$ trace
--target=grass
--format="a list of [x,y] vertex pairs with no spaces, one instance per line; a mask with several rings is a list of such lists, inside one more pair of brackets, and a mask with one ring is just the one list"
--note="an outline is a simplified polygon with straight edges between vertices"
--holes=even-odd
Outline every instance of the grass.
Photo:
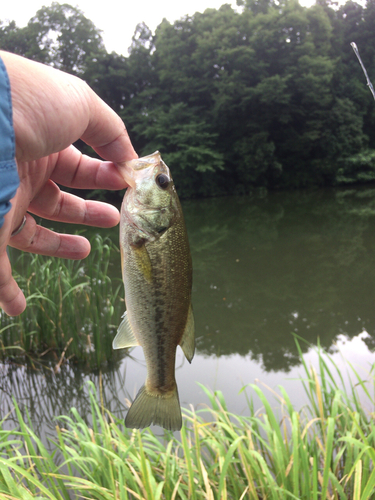
[[109,239],[104,239],[97,234],[91,242],[92,250],[89,256],[83,261],[73,261],[21,253],[15,265],[17,281],[27,297],[27,307],[25,312],[17,318],[10,318],[0,311],[0,349],[4,356],[20,354],[39,355],[53,352],[59,361],[72,356],[77,361],[99,366],[113,355],[111,344],[121,318],[122,311],[119,302],[119,295],[123,289],[120,268],[117,280],[109,277],[110,255],[118,250]]
[[[345,385],[341,372],[327,353],[318,349],[318,371],[306,365],[300,352],[304,375],[301,380],[309,399],[308,407],[296,411],[284,389],[280,387],[279,406],[273,409],[264,390],[254,384],[243,389],[248,399],[249,416],[240,416],[229,413],[221,392],[212,393],[204,388],[210,400],[210,408],[184,410],[184,423],[179,435],[165,432],[163,436],[156,436],[151,430],[131,431],[124,428],[123,421],[116,418],[100,404],[100,394],[93,385],[89,385],[91,415],[87,423],[73,407],[69,415],[57,417],[55,437],[49,452],[35,433],[27,415],[22,415],[15,401],[18,426],[17,430],[5,430],[5,420],[0,431],[0,499],[66,499],[70,498],[107,500],[144,499],[150,500],[175,499],[241,500],[246,499],[366,500],[374,497],[375,483],[375,426],[373,421],[374,399],[369,389],[374,387],[373,375],[366,384],[352,366],[347,365],[353,383]],[[253,397],[259,397],[264,408],[256,412],[253,405]]]

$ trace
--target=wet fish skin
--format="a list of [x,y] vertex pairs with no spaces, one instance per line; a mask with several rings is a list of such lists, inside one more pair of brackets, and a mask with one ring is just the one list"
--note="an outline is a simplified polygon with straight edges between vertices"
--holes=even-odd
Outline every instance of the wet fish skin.
[[130,186],[125,194],[121,210],[120,233],[120,244],[122,256],[122,270],[125,289],[126,312],[113,343],[114,349],[142,345],[147,367],[147,378],[128,412],[125,423],[129,428],[143,428],[153,424],[172,430],[180,430],[182,420],[175,375],[175,360],[177,344],[181,346],[190,363],[195,350],[194,321],[191,304],[192,266],[188,239],[181,207],[169,169],[162,160],[159,153],[150,156],[128,162],[124,177]]

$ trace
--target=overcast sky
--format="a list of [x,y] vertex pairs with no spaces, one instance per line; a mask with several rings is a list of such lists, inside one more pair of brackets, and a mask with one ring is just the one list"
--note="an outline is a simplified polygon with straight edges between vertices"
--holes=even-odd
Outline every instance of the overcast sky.
[[[106,0],[99,1],[91,0],[67,0],[58,3],[66,3],[78,7],[102,32],[107,51],[127,55],[127,50],[130,44],[136,25],[141,22],[145,22],[152,31],[159,25],[163,18],[167,18],[171,23],[187,14],[191,15],[198,11],[202,12],[207,8],[218,8],[225,3],[229,3],[236,8],[236,1],[224,0]],[[31,17],[44,5],[51,6],[52,0],[42,0],[2,0],[2,5],[0,9],[0,21],[15,20],[19,27],[25,26]],[[313,4],[314,0],[300,0],[301,4],[307,6]]]

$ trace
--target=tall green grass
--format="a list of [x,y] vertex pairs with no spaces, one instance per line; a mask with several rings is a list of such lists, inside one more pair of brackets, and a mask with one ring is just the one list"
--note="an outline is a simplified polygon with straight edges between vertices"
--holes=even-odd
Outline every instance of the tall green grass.
[[[122,420],[117,419],[102,406],[95,387],[89,386],[91,408],[90,424],[85,421],[73,407],[70,414],[57,419],[53,451],[47,451],[26,417],[15,407],[19,424],[17,431],[0,430],[0,498],[23,499],[52,499],[84,498],[101,500],[126,499],[168,500],[179,499],[237,500],[248,499],[364,500],[374,498],[375,480],[375,426],[373,420],[374,398],[368,387],[374,388],[374,380],[370,373],[370,382],[365,383],[353,367],[349,367],[353,383],[345,387],[340,369],[326,353],[319,351],[318,371],[302,362],[305,372],[301,381],[309,397],[309,406],[298,411],[294,409],[286,392],[281,388],[280,404],[276,410],[272,408],[265,390],[253,384],[245,389],[250,392],[248,417],[228,413],[222,393],[205,390],[210,399],[210,408],[184,410],[184,423],[179,436],[166,432],[159,437],[148,429],[143,431],[130,431],[124,428]],[[258,396],[264,406],[260,411],[254,412],[252,400]]]
[[24,313],[15,319],[0,313],[0,351],[3,355],[19,353],[40,354],[53,351],[59,360],[73,356],[75,360],[98,366],[112,356],[112,348],[111,344],[120,320],[123,308],[119,304],[119,295],[123,288],[119,260],[117,278],[111,279],[109,275],[111,264],[110,256],[118,250],[110,239],[96,235],[91,242],[92,251],[84,261],[74,261],[22,253],[15,264],[17,282],[23,290],[27,299],[27,307]]

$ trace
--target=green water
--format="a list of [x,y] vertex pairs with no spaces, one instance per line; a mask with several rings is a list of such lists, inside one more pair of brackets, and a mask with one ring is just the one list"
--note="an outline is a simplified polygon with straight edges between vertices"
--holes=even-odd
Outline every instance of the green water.
[[[191,245],[194,268],[193,302],[196,325],[196,355],[191,365],[186,362],[178,348],[176,375],[182,404],[198,406],[208,402],[197,381],[214,390],[221,389],[232,412],[246,413],[246,400],[238,394],[242,387],[258,379],[275,389],[279,383],[287,388],[295,405],[300,406],[306,402],[295,379],[300,372],[293,332],[315,346],[319,337],[320,344],[334,352],[340,348],[343,356],[366,373],[375,359],[375,320],[374,311],[375,283],[375,187],[343,190],[326,190],[270,193],[256,192],[251,196],[186,201],[183,205]],[[89,379],[102,388],[103,401],[113,412],[126,415],[126,398],[132,399],[145,380],[146,372],[142,349],[137,348],[96,372],[70,364],[66,365],[55,375],[40,369],[27,368],[10,363],[0,365],[0,410],[3,417],[12,407],[11,395],[30,410],[33,420],[47,435],[49,426],[54,426],[53,416],[69,410],[73,404],[84,413],[89,406],[84,381]],[[307,360],[313,364],[317,358],[308,345],[301,343]],[[100,232],[118,242],[118,228]],[[120,274],[120,259],[116,255],[111,272],[115,275]],[[344,363],[338,354],[333,354],[337,363]]]
[[[186,214],[195,265],[194,284],[194,303],[198,329],[198,351],[205,354],[232,354],[249,355],[260,362],[265,370],[287,370],[298,362],[292,331],[314,344],[319,336],[322,345],[328,348],[340,333],[350,338],[365,330],[374,338],[375,330],[374,304],[375,292],[375,189],[341,191],[328,190],[311,192],[276,193],[260,198],[234,198],[198,201],[187,204]],[[368,339],[368,346],[372,346],[373,339]]]

